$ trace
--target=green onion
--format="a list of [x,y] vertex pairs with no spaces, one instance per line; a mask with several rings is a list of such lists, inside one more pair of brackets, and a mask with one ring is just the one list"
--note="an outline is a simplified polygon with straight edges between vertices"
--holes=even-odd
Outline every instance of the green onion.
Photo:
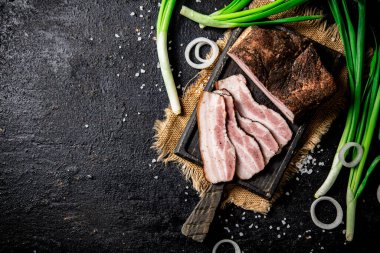
[[181,108],[178,96],[176,87],[171,69],[168,55],[167,40],[168,30],[171,18],[175,4],[176,0],[162,0],[158,16],[157,23],[157,50],[161,71],[169,99],[171,107],[173,113],[177,115],[181,113]]
[[229,5],[222,9],[209,15],[202,14],[191,9],[185,6],[182,7],[180,14],[200,24],[202,28],[206,26],[218,28],[224,28],[247,27],[253,25],[270,25],[304,21],[323,18],[319,15],[307,16],[299,16],[286,18],[282,18],[274,20],[262,20],[268,17],[291,9],[309,1],[310,0],[278,0],[256,8],[240,11],[243,8],[248,4],[248,1],[243,0],[239,1],[234,0]]
[[[239,11],[248,5],[253,0],[233,0],[230,4],[219,10],[209,15],[210,16],[215,16],[223,14],[233,13],[234,12]],[[200,23],[200,28],[205,28],[205,25],[201,24]]]
[[[380,156],[377,156],[368,168],[363,179],[362,176],[365,171],[368,156],[374,136],[375,129],[378,122],[380,107],[380,53],[374,32],[375,44],[374,52],[369,68],[369,74],[363,89],[364,60],[364,54],[366,47],[365,43],[366,21],[366,0],[361,0],[355,1],[358,10],[356,28],[354,23],[351,18],[356,16],[350,14],[346,1],[329,0],[329,6],[338,27],[344,47],[349,78],[350,98],[350,105],[348,111],[345,127],[330,171],[325,181],[315,194],[315,198],[326,194],[334,183],[342,167],[342,165],[337,157],[341,148],[345,143],[353,141],[361,145],[364,151],[361,159],[358,165],[350,169],[346,198],[347,213],[346,218],[346,241],[353,241],[355,222],[355,217],[357,201],[366,185],[369,177],[380,161]],[[356,156],[355,151],[350,156]]]
[[215,16],[223,14],[233,13],[234,12],[239,11],[245,7],[253,1],[251,0],[233,0],[230,4],[223,8],[209,15],[211,16]]

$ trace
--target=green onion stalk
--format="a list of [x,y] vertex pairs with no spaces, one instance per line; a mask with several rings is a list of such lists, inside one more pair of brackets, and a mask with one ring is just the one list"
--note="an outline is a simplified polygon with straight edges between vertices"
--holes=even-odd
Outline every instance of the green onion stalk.
[[347,143],[355,140],[355,136],[358,122],[361,104],[361,98],[362,92],[361,88],[363,67],[364,52],[365,22],[365,8],[360,10],[359,13],[358,32],[355,31],[347,7],[346,0],[341,1],[344,11],[342,12],[342,8],[337,0],[329,0],[329,6],[339,30],[343,44],[346,57],[346,62],[348,74],[350,101],[344,130],[338,146],[337,151],[334,157],[331,169],[325,181],[317,191],[314,196],[317,198],[326,194],[330,189],[336,180],[342,168],[342,164],[338,158],[340,149]]
[[177,91],[172,72],[168,54],[167,41],[168,30],[171,18],[176,1],[177,0],[162,0],[158,16],[157,23],[157,42],[157,49],[160,67],[169,99],[171,107],[173,113],[177,115],[181,113],[181,107]]
[[347,241],[352,241],[354,234],[355,220],[355,216],[357,200],[361,194],[367,182],[369,176],[380,161],[380,155],[375,159],[370,166],[363,180],[361,180],[370,148],[373,139],[376,126],[378,120],[380,105],[380,89],[379,85],[380,79],[380,54],[377,54],[377,66],[375,76],[372,82],[372,92],[368,94],[369,100],[369,107],[367,119],[365,113],[361,120],[366,122],[366,128],[363,136],[357,136],[359,137],[355,140],[362,145],[364,152],[361,160],[359,164],[356,168],[351,168],[350,173],[346,197],[347,210],[346,231],[346,237]]
[[[339,151],[345,143],[353,141],[361,145],[364,151],[360,161],[358,165],[350,169],[346,198],[347,213],[346,218],[346,241],[352,241],[354,236],[355,220],[357,201],[366,185],[369,177],[380,161],[380,155],[375,158],[366,170],[368,156],[372,141],[375,136],[375,131],[378,120],[380,108],[380,57],[379,48],[375,40],[375,46],[374,51],[370,65],[368,78],[363,90],[364,56],[365,52],[366,12],[366,0],[362,0],[356,1],[358,12],[358,18],[356,30],[348,9],[346,1],[329,0],[330,8],[339,30],[344,47],[346,58],[346,63],[348,72],[350,103],[347,116],[346,123],[331,169],[325,181],[315,194],[315,197],[325,195],[334,183],[341,170],[342,165],[338,157]],[[356,156],[356,151],[351,154],[344,156]],[[364,178],[361,177],[366,172]]]
[[264,20],[265,18],[291,9],[309,1],[310,0],[277,0],[262,6],[246,10],[241,10],[248,5],[250,1],[242,0],[239,1],[235,0],[224,8],[209,15],[202,14],[191,9],[185,6],[182,6],[180,14],[195,22],[199,23],[202,28],[207,26],[217,28],[225,28],[246,27],[254,25],[273,25],[319,19],[323,17],[321,15],[299,16],[269,20]]

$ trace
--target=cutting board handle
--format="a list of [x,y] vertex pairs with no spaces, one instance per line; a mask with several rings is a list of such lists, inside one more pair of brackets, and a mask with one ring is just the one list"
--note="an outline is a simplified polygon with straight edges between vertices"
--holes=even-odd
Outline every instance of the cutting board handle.
[[216,210],[220,203],[222,195],[223,195],[224,183],[211,185],[205,194],[200,200],[196,206],[183,225],[181,230],[182,234],[193,239],[194,240],[199,242],[203,242],[207,235],[210,226],[214,218]]

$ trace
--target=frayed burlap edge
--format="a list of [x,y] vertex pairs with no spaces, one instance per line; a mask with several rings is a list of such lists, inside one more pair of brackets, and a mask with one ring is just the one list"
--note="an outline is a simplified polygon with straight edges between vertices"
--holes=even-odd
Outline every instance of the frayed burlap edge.
[[[222,208],[227,204],[232,203],[244,209],[253,211],[264,214],[268,212],[273,204],[282,194],[287,182],[298,172],[297,163],[305,158],[305,157],[320,141],[322,137],[329,129],[331,125],[344,105],[345,72],[342,70],[341,74],[335,77],[339,87],[339,91],[329,100],[319,107],[316,113],[306,129],[300,142],[299,147],[295,153],[280,182],[279,186],[271,200],[265,199],[239,186],[227,187],[227,197],[222,203]],[[193,187],[202,197],[211,184],[205,178],[202,168],[174,154],[174,150],[196,105],[199,98],[212,73],[213,65],[210,68],[200,71],[196,77],[194,83],[188,86],[180,100],[183,110],[183,114],[178,116],[173,114],[170,108],[165,108],[165,116],[163,120],[156,120],[154,127],[155,133],[153,147],[159,153],[158,160],[166,163],[173,162],[179,165],[186,180],[191,180]],[[341,52],[342,50],[336,27],[327,27],[324,21],[314,21],[310,22],[304,22],[299,27],[310,26],[306,29],[301,29],[304,36],[311,38],[324,45],[334,36],[334,46],[326,46],[336,51]],[[224,38],[217,41],[220,48],[223,49],[230,35],[230,31],[226,31]],[[315,13],[314,9],[304,10],[302,13]],[[312,31],[313,36],[308,36],[305,30],[311,32],[311,28],[316,29]],[[297,26],[290,27],[298,32]]]

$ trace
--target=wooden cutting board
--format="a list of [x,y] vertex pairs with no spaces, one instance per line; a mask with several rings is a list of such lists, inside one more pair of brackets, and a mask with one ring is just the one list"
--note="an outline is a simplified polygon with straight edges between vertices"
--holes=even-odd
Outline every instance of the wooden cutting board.
[[[272,158],[263,171],[255,175],[250,180],[242,180],[236,179],[233,183],[242,186],[251,191],[267,199],[272,198],[275,191],[285,170],[289,163],[303,133],[307,124],[308,120],[313,114],[312,110],[306,117],[297,123],[287,121],[290,127],[293,132],[293,136],[290,142],[283,148],[281,152]],[[256,101],[281,114],[286,119],[287,119],[282,113],[252,81],[236,63],[229,57],[227,53],[230,48],[239,38],[244,29],[237,27],[233,32],[214,69],[208,83],[205,88],[206,91],[213,91],[215,82],[235,74],[243,74],[247,81],[247,85]],[[183,134],[176,147],[174,153],[183,158],[202,166],[202,162],[199,147],[197,122],[195,109],[185,129]],[[313,42],[318,52],[325,67],[333,74],[341,69],[343,63],[343,59],[342,55],[323,46],[317,43]],[[270,29],[280,29],[284,30],[286,28],[280,27],[267,28]]]

